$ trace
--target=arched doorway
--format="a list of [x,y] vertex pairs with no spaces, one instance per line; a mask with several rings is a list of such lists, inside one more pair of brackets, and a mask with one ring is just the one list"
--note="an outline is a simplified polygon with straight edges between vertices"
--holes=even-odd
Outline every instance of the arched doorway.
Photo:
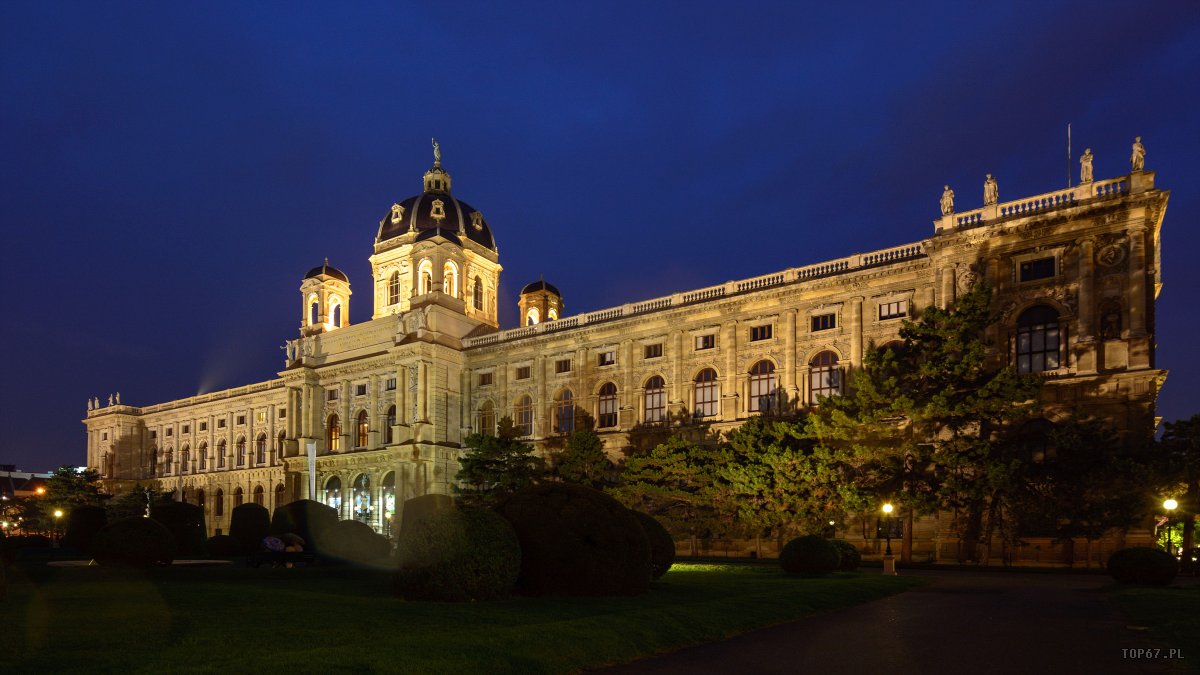
[[355,480],[353,487],[353,500],[352,505],[353,511],[352,515],[354,519],[369,524],[372,513],[372,502],[370,490],[370,478],[365,474],[360,474]]
[[336,476],[332,476],[327,481],[325,485],[324,496],[324,501],[326,505],[335,509],[338,513],[340,518],[342,499],[340,478]]
[[396,500],[395,487],[396,479],[395,472],[388,472],[384,477],[381,484],[382,522],[382,530],[384,535],[391,537],[393,530],[393,519],[396,514]]

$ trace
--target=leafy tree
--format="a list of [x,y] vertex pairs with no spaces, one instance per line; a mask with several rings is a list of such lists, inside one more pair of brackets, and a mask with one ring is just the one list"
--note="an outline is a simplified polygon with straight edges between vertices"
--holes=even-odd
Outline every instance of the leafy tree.
[[83,505],[102,505],[111,497],[102,491],[100,484],[100,474],[92,469],[83,469],[64,465],[57,468],[46,482],[45,502],[51,510],[58,508],[68,513],[73,507]]
[[463,505],[488,507],[524,487],[538,482],[544,471],[542,459],[533,454],[533,447],[519,440],[521,434],[510,417],[506,416],[498,422],[497,436],[475,433],[464,439],[467,450],[459,460],[461,468],[456,477],[459,483],[454,489],[458,502]]
[[145,487],[138,483],[128,492],[123,493],[110,500],[106,506],[108,521],[112,522],[126,518],[148,516],[149,508],[152,503],[158,500],[159,493],[151,487]]
[[1186,550],[1194,547],[1194,521],[1200,510],[1200,413],[1188,419],[1165,424],[1155,463],[1164,495],[1177,499],[1178,507],[1175,516],[1183,521],[1182,549]]
[[554,455],[554,470],[561,480],[600,489],[607,485],[614,466],[604,451],[602,440],[590,429],[585,428],[572,432],[563,448]]

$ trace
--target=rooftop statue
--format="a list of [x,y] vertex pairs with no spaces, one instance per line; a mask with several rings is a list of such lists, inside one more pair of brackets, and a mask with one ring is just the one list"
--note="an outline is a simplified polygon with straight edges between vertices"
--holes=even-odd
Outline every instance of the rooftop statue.
[[435,166],[440,166],[441,162],[441,155],[440,146],[435,138],[431,139],[433,148],[433,152],[435,161]]
[[1141,142],[1141,137],[1137,136],[1132,146],[1131,159],[1130,157],[1132,171],[1142,171],[1144,168],[1144,161],[1146,152],[1144,146]]
[[998,185],[996,180],[991,173],[987,174],[984,186],[984,205],[995,205],[998,201]]
[[1089,147],[1080,158],[1081,170],[1080,179],[1082,183],[1088,183],[1093,181],[1093,156]]
[[947,184],[945,185],[943,194],[942,194],[940,202],[941,212],[943,216],[954,213],[954,193]]

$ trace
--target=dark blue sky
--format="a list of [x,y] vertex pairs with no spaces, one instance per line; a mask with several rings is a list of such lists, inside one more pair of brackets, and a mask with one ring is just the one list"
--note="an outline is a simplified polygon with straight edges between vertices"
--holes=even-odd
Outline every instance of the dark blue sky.
[[0,6],[0,231],[3,237],[3,384],[0,388],[0,461],[35,470],[84,461],[85,400],[120,390],[125,403],[143,405],[272,378],[281,364],[280,344],[298,333],[300,276],[327,256],[353,283],[352,320],[367,321],[372,310],[368,257],[379,220],[393,202],[417,193],[431,158],[429,138],[437,136],[457,195],[485,213],[501,247],[503,322],[514,325],[517,289],[540,274],[562,289],[571,314],[926,238],[944,182],[957,190],[959,211],[979,206],[984,173],[997,174],[1002,201],[1066,187],[1066,122],[1072,122],[1075,154],[1092,147],[1098,179],[1126,173],[1132,136],[1142,134],[1159,186],[1173,190],[1163,232],[1164,289],[1158,301],[1159,364],[1172,372],[1160,399],[1160,414],[1170,420],[1200,412],[1197,300],[1200,281],[1200,3],[1172,2],[900,3],[544,3],[99,3],[7,2]]

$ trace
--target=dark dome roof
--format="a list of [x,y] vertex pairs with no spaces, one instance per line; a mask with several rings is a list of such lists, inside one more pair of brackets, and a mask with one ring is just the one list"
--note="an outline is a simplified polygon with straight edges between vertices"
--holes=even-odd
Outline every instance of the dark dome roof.
[[561,292],[554,286],[542,280],[538,280],[525,286],[521,291],[521,295],[544,290],[559,296],[561,298]]
[[[493,251],[497,249],[490,228],[482,214],[469,205],[444,192],[426,192],[399,202],[403,216],[395,223],[390,208],[381,222],[377,244],[406,234],[413,225],[419,233],[417,241],[436,235],[425,235],[426,231],[441,230],[442,235],[462,245],[461,238],[456,235],[460,231],[464,231],[468,239]],[[445,217],[441,219],[434,219],[431,214],[435,200],[440,200]]]
[[314,278],[322,274],[338,279],[349,284],[349,278],[341,271],[331,266],[326,262],[324,265],[312,268],[304,277],[304,279]]
[[461,246],[462,242],[460,238],[456,233],[445,227],[437,228],[436,228],[421,231],[414,240],[416,242],[432,239],[436,236],[441,236],[458,245]]

